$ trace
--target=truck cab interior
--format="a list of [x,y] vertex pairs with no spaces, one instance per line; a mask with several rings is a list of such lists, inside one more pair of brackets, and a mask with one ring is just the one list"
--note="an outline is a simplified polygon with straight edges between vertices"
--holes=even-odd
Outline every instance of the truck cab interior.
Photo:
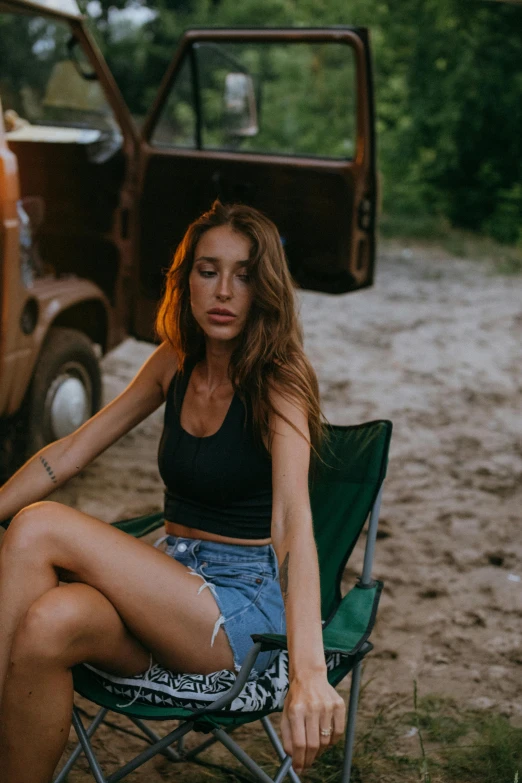
[[27,48],[25,56],[13,57],[13,47],[4,47],[0,57],[0,88],[7,142],[18,162],[22,207],[30,221],[30,232],[36,247],[32,252],[33,272],[37,275],[52,273],[59,276],[73,274],[94,280],[112,301],[118,272],[119,254],[112,237],[114,214],[119,202],[125,171],[125,159],[122,149],[122,134],[98,81],[94,79],[79,58],[79,47],[71,45],[71,31],[66,21],[54,21],[48,35],[53,44],[51,51],[36,59],[26,56],[34,46],[35,29],[47,22],[43,17],[10,14],[1,29],[9,25],[22,55],[24,42]]

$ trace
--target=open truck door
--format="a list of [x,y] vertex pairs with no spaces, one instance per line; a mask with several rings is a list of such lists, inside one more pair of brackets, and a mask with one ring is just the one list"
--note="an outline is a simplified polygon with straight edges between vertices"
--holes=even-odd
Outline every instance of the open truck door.
[[135,252],[133,264],[135,301],[132,310],[132,333],[140,339],[150,339],[155,309],[162,290],[164,274],[189,223],[210,207],[213,200],[248,203],[266,213],[278,226],[294,279],[304,288],[333,293],[343,293],[372,285],[375,249],[376,177],[372,78],[367,30],[360,28],[257,30],[192,30],[185,33],[142,130],[134,206],[129,230],[138,232],[130,240]]
[[153,340],[154,315],[171,258],[189,223],[210,207],[216,196],[225,202],[241,201],[263,210],[278,225],[294,279],[305,288],[339,294],[372,284],[376,201],[371,69],[367,31],[356,28],[272,30],[195,30],[185,33],[140,133],[75,0],[0,0],[0,97],[7,126],[2,134],[0,185],[0,473],[56,438],[66,436],[97,410],[101,401],[99,357],[129,335]]

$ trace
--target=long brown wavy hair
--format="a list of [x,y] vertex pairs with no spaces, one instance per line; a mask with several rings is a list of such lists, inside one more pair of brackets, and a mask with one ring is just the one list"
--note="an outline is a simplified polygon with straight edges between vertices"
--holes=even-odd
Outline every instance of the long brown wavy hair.
[[253,291],[252,303],[245,326],[230,360],[229,375],[234,388],[244,402],[248,398],[251,404],[255,430],[260,437],[266,437],[270,448],[273,435],[270,428],[270,415],[275,413],[297,429],[270,401],[269,391],[272,387],[307,411],[312,450],[317,454],[322,438],[323,430],[316,374],[304,353],[301,327],[296,313],[295,290],[277,228],[271,220],[258,210],[242,204],[223,204],[217,199],[210,209],[190,225],[177,249],[167,274],[165,291],[158,309],[155,326],[158,338],[169,342],[176,352],[181,371],[188,361],[197,361],[205,356],[204,333],[192,315],[189,291],[189,276],[192,269],[197,244],[205,232],[212,228],[227,225],[248,238],[251,244],[247,268]]

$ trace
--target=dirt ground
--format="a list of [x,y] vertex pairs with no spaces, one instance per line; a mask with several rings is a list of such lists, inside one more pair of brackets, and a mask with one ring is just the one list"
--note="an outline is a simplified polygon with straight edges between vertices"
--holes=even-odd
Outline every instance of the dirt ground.
[[[365,664],[365,712],[381,702],[411,698],[414,678],[421,694],[436,693],[455,697],[465,706],[496,711],[522,726],[522,538],[520,534],[520,508],[522,501],[522,278],[497,275],[490,263],[455,259],[440,249],[389,243],[381,250],[375,288],[342,298],[303,292],[301,299],[307,351],[318,373],[326,416],[338,424],[388,417],[394,424],[389,472],[386,484],[374,574],[386,582],[373,640],[376,648]],[[52,497],[109,521],[161,507],[162,489],[155,457],[163,419],[159,410]],[[105,396],[108,401],[124,387],[153,348],[130,339],[104,359]],[[183,779],[160,759],[131,780],[151,782]],[[123,734],[111,746],[102,734],[102,754],[110,766],[129,740]],[[347,584],[352,583],[361,558],[359,548],[348,567]],[[88,780],[82,772],[69,776],[74,783]],[[191,781],[210,779],[193,772]]]

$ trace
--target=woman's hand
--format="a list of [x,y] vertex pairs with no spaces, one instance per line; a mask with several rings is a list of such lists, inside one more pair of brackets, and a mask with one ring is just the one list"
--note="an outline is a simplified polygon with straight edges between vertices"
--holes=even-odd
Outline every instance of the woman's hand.
[[285,701],[281,724],[282,741],[285,752],[293,757],[293,768],[298,774],[311,765],[318,754],[339,740],[344,733],[345,713],[345,706],[342,699],[328,682],[325,673],[312,673],[300,677],[295,675],[291,680],[288,694]]

